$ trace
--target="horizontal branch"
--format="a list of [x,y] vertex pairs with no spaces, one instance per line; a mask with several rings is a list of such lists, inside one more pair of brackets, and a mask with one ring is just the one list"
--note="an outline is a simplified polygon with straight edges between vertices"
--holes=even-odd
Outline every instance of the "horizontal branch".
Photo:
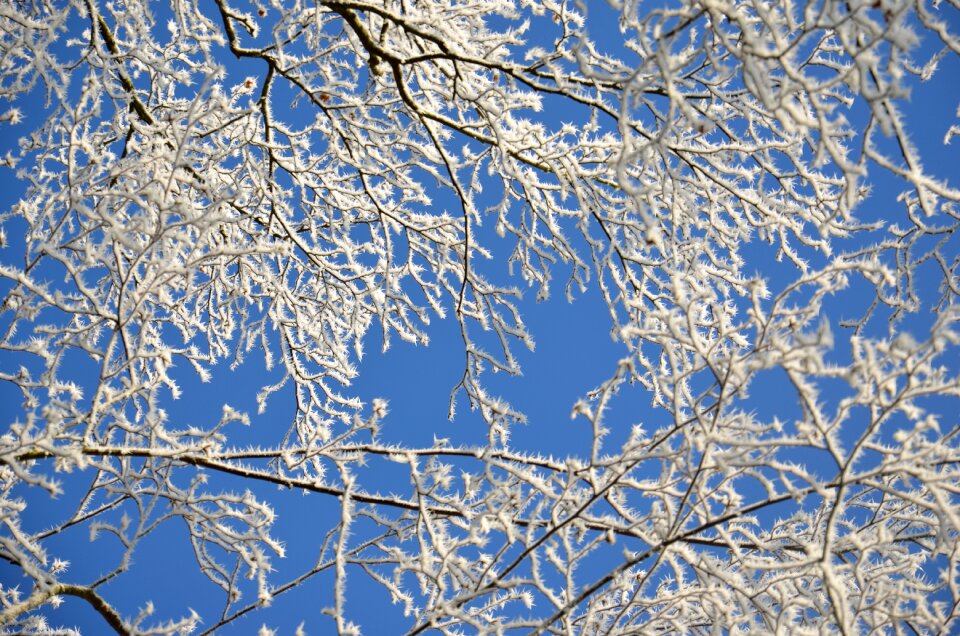
[[93,607],[118,635],[127,636],[131,633],[127,628],[117,611],[90,587],[61,583],[57,583],[47,587],[39,587],[26,599],[9,607],[0,612],[0,626],[9,625],[20,616],[36,609],[54,597],[62,595],[72,596],[83,599]]
[[[163,459],[290,488],[299,488],[310,492],[342,498],[347,494],[343,489],[307,479],[277,475],[256,469],[232,464],[231,460],[246,459],[272,459],[283,455],[283,451],[240,451],[212,457],[186,452],[160,449],[115,447],[85,447],[80,451],[87,457],[127,457]],[[755,503],[743,509],[726,514],[717,520],[681,535],[678,540],[693,544],[723,548],[751,550],[770,549],[752,542],[732,543],[713,538],[696,536],[720,523],[752,512],[754,507],[764,507],[795,497],[803,497],[823,489],[834,489],[838,484],[832,483],[814,486]],[[449,517],[468,518],[467,511],[447,506],[425,505],[398,497],[391,497],[351,490],[348,497],[355,502]],[[363,445],[344,447],[344,452],[366,451],[384,455],[443,456],[473,457],[479,459],[494,457],[517,462],[526,461],[520,456],[500,452],[484,455],[472,449],[440,448],[417,449],[408,451]],[[643,540],[631,526],[602,522],[581,517],[580,521],[586,529],[599,532],[611,532],[619,536]],[[50,452],[37,450],[16,455],[16,461],[34,461],[58,457]],[[545,520],[515,518],[510,521],[520,527],[546,527],[550,524]],[[558,470],[564,470],[558,463],[541,461],[546,465]],[[795,547],[779,545],[775,549],[792,550]],[[0,455],[0,466],[9,462]],[[301,455],[305,451],[292,451]],[[565,519],[563,523],[568,523],[573,519]]]

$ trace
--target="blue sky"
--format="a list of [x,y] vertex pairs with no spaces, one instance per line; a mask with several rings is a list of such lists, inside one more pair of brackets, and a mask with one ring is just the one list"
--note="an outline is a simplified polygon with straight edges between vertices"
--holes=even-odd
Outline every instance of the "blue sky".
[[[538,304],[531,289],[520,304],[527,327],[537,340],[535,352],[514,348],[523,369],[523,377],[487,376],[488,387],[528,415],[528,424],[515,429],[510,443],[517,449],[559,456],[586,452],[592,436],[587,421],[569,417],[575,401],[610,376],[627,351],[610,337],[610,318],[594,285],[568,304],[562,289],[564,277],[562,267],[556,273],[552,298]],[[454,444],[480,444],[487,427],[460,397],[458,413],[452,422],[446,418],[449,394],[462,371],[462,344],[455,320],[434,320],[429,347],[415,346],[394,338],[389,351],[382,353],[377,328],[370,331],[358,377],[350,390],[367,402],[380,396],[390,402],[390,414],[384,423],[383,440],[418,446],[431,446],[436,438],[447,438]],[[183,525],[174,519],[162,524],[136,552],[130,571],[102,587],[102,593],[125,616],[135,615],[148,599],[155,604],[158,619],[178,618],[191,606],[211,625],[222,602],[222,593],[197,572]],[[256,394],[270,376],[255,355],[234,371],[225,363],[215,369],[212,383],[200,384],[187,366],[179,370],[185,398],[168,404],[171,421],[202,424],[218,419],[224,402],[252,415],[251,429],[237,431],[237,444],[264,443],[286,429],[293,412],[289,387],[273,397],[267,414],[257,416]],[[943,78],[960,78],[960,63],[948,56],[935,80],[924,86],[913,81],[913,97],[905,104],[913,140],[933,173],[957,185],[957,152],[941,143],[946,130],[957,121],[957,85]],[[255,484],[254,491],[274,504],[278,517],[275,535],[285,540],[288,557],[274,560],[276,582],[288,580],[315,559],[330,518],[339,513],[336,500]],[[271,608],[239,619],[218,634],[251,634],[262,622],[288,635],[302,621],[308,635],[331,633],[334,623],[317,610],[331,606],[332,571],[326,571],[293,592],[276,597]],[[382,589],[356,569],[350,571],[348,611],[366,634],[393,633],[410,623]],[[104,536],[91,543],[89,528],[80,526],[50,539],[50,551],[71,559],[70,576],[81,582],[94,577],[120,553],[116,540]],[[635,423],[655,429],[663,415],[651,409],[650,397],[638,387],[627,387],[615,399],[607,420],[612,432],[606,448],[617,449]],[[36,531],[71,511],[78,493],[84,492],[93,475],[81,472],[62,476],[66,493],[55,501],[36,491],[22,493],[32,503],[25,518]],[[755,382],[750,403],[759,416],[789,419],[799,413],[794,397],[774,371]],[[84,634],[104,634],[103,619],[78,599],[70,599],[49,614],[51,624],[79,627]],[[860,209],[862,219],[884,219],[904,186],[886,176],[871,183],[873,193]],[[403,475],[384,460],[373,460],[360,478],[367,490],[388,492]],[[858,311],[868,301],[856,287],[829,302],[826,310],[834,319]],[[3,263],[17,263],[23,256],[18,234],[24,226],[17,219],[3,224],[10,244],[0,252]],[[6,210],[20,195],[23,186],[5,168],[0,174],[0,210]],[[19,416],[19,399],[10,386],[0,384],[0,412],[5,423]],[[44,106],[36,93],[21,107],[27,117],[17,130],[25,131],[38,122]],[[749,252],[759,270],[794,272],[772,261],[770,251],[762,246]],[[224,476],[212,476],[212,484],[239,491],[252,486]],[[919,333],[928,328],[933,315],[920,313],[905,323]],[[17,143],[8,126],[0,137],[0,156]],[[16,584],[17,572],[0,563],[0,578],[6,586]],[[934,398],[930,405],[947,417],[952,413],[949,402]],[[6,371],[21,361],[3,352],[0,364]],[[488,264],[489,271],[505,270],[502,260]],[[598,572],[614,552],[597,557]],[[78,377],[86,372],[78,361],[71,361]],[[928,294],[934,292],[922,279],[917,284]],[[490,227],[480,231],[495,243]],[[0,295],[11,285],[0,279]],[[395,489],[404,493],[408,483],[401,481]],[[621,36],[612,31],[603,35],[613,40]],[[838,362],[848,354],[838,346]],[[563,118],[567,113],[551,112],[551,116]]]

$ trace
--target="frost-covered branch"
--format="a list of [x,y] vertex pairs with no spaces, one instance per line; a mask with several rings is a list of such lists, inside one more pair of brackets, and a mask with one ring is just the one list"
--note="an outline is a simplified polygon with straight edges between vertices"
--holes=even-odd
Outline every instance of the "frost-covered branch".
[[[268,634],[273,599],[332,577],[308,611],[346,635],[364,627],[351,595],[360,582],[379,586],[403,613],[402,631],[443,633],[858,632],[949,633],[960,605],[958,488],[959,192],[943,153],[959,126],[929,121],[912,95],[950,83],[960,56],[956,3],[903,0],[584,2],[561,0],[123,2],[34,0],[0,4],[0,95],[12,105],[0,118],[5,146],[0,175],[16,202],[0,212],[0,384],[10,405],[0,426],[0,560],[33,590],[24,600],[12,578],[0,580],[0,624],[31,633],[69,633],[52,627],[58,595],[81,597],[118,633],[178,634],[202,619],[207,633],[252,619]],[[570,406],[574,428],[530,420],[524,403],[497,395],[500,371],[518,386],[537,335],[530,302],[551,302],[560,290],[569,302],[600,302],[619,357],[585,395],[554,395],[553,386],[526,391]],[[425,446],[382,398],[356,382],[362,360],[395,346],[431,346],[443,321],[452,321],[458,370],[443,388],[456,429]],[[139,554],[174,526],[218,611],[158,611],[147,593],[136,609],[113,601],[111,586],[135,578]],[[524,423],[576,436],[565,455],[523,445],[516,432]],[[210,388],[233,372],[258,379],[250,414]],[[329,511],[308,533],[290,530],[299,517],[288,490]],[[103,557],[96,570],[63,572],[71,550],[90,541]],[[288,543],[308,536],[316,561],[290,564]],[[173,407],[184,403],[198,412],[188,423]]]

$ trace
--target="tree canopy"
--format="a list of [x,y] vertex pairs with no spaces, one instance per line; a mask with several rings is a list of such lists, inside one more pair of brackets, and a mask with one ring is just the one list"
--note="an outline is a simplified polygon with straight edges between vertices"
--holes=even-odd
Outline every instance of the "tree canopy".
[[[398,633],[946,633],[957,628],[960,566],[958,190],[948,148],[960,122],[930,114],[959,105],[960,4],[919,0],[678,0],[589,2],[574,0],[123,0],[13,0],[0,3],[0,131],[7,149],[0,178],[14,198],[0,213],[0,626],[25,634],[75,634],[55,609],[67,598],[93,608],[102,634],[210,633],[278,623],[270,603],[315,583],[314,604],[297,607],[312,629],[358,634],[364,620],[350,594],[373,584],[398,606]],[[603,304],[590,328],[611,337],[618,355],[584,394],[556,395],[522,377],[522,362],[535,345],[530,302]],[[456,326],[444,345],[459,367],[443,387],[450,424],[430,444],[406,433],[380,392],[358,388],[358,371],[391,347],[434,346],[442,325]],[[160,534],[188,548],[216,609],[153,611],[151,585],[133,572]],[[575,420],[548,424],[557,437],[588,431],[562,455],[514,440],[527,415],[503,386],[564,403]],[[210,388],[240,372],[257,377],[256,413],[236,408],[236,395]],[[311,519],[279,500],[289,490],[333,513]],[[316,560],[280,569],[287,550],[304,541]],[[114,601],[119,580],[143,592],[136,611]],[[214,406],[217,417],[185,420],[177,404]],[[92,551],[99,567],[90,571],[70,565]],[[299,520],[311,530],[284,535]]]

